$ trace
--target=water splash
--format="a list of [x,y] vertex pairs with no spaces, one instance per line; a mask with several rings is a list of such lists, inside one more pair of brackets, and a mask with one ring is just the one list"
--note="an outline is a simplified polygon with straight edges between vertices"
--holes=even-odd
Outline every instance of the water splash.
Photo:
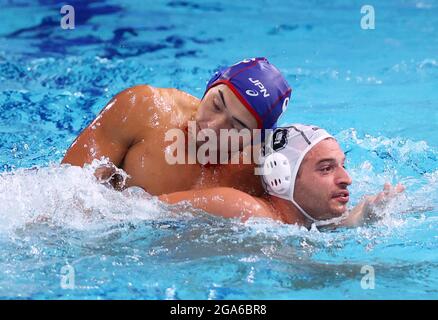
[[[12,172],[0,174],[0,201],[2,205],[0,211],[0,231],[10,231],[32,222],[45,221],[57,226],[82,230],[94,227],[101,222],[111,222],[140,219],[154,219],[161,216],[162,212],[156,199],[154,200],[116,191],[97,181],[93,174],[98,166],[108,164],[107,160],[96,160],[82,168],[75,166],[53,164],[47,167],[36,167],[28,169],[18,169]],[[126,174],[120,169],[117,173],[126,179]]]

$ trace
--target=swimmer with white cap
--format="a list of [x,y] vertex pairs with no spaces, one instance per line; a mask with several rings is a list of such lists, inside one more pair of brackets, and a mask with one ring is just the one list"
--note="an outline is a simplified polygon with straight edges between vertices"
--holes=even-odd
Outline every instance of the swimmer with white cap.
[[333,225],[354,226],[376,218],[373,208],[377,206],[382,207],[390,198],[404,190],[403,185],[392,186],[385,183],[384,191],[377,195],[368,197],[352,210],[348,211],[349,194],[348,187],[352,181],[344,166],[345,155],[334,137],[324,130],[318,127],[299,124],[295,124],[282,128],[277,128],[266,144],[265,149],[262,180],[267,194],[262,197],[255,197],[240,191],[230,188],[216,188],[185,191],[159,196],[160,200],[173,204],[183,201],[189,201],[193,206],[219,216],[234,218],[240,218],[244,221],[251,217],[266,217],[286,223],[302,225],[308,227],[312,225],[318,226]]

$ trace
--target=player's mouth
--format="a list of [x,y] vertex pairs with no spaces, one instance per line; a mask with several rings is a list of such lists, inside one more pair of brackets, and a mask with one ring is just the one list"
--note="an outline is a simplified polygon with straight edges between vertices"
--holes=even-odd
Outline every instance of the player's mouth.
[[344,191],[337,192],[332,195],[332,198],[339,202],[346,204],[349,200],[349,191],[347,190],[342,190]]

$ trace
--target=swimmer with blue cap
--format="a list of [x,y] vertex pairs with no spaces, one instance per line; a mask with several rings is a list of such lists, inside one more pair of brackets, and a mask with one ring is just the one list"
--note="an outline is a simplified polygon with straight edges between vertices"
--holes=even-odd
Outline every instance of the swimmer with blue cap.
[[[265,133],[264,129],[274,129],[277,125],[277,120],[286,109],[291,95],[291,89],[281,73],[265,58],[254,58],[245,60],[230,67],[224,68],[217,72],[209,81],[196,119],[201,128],[211,128],[216,131],[223,128],[236,128],[261,129],[261,135]],[[234,103],[225,103],[230,99]],[[220,118],[216,115],[221,112]]]
[[[254,164],[235,164],[213,160],[225,159],[232,154],[239,154],[248,148],[259,145],[259,141],[264,139],[264,129],[276,128],[278,118],[285,111],[290,99],[291,89],[279,70],[265,58],[251,58],[221,69],[208,81],[202,100],[178,89],[158,88],[148,85],[141,85],[129,88],[117,94],[75,140],[67,151],[61,163],[81,166],[106,157],[108,163],[97,168],[95,174],[98,180],[119,190],[133,186],[139,187],[153,195],[211,187],[231,187],[255,195],[262,195],[263,187],[257,175],[254,175]],[[237,148],[224,150],[223,145],[228,145],[230,138],[220,136],[221,131],[238,132],[255,132],[260,129],[260,139],[244,139],[239,137]],[[197,157],[209,142],[208,152],[209,162],[202,161]],[[119,179],[118,172],[122,168],[128,175],[126,180]],[[214,142],[212,135],[218,136]]]
[[255,197],[240,191],[229,188],[216,188],[201,190],[192,190],[159,196],[162,201],[173,204],[183,201],[189,201],[193,206],[222,217],[239,218],[244,221],[252,217],[264,217],[291,224],[297,224],[310,228],[313,224],[317,227],[329,226],[356,226],[368,221],[377,220],[376,210],[383,208],[389,200],[397,194],[403,192],[404,188],[401,184],[393,187],[387,183],[383,191],[377,195],[368,197],[352,210],[348,210],[349,195],[348,186],[353,182],[344,166],[345,160],[345,155],[334,137],[324,130],[315,126],[299,124],[295,124],[282,128],[277,128],[267,140],[262,165],[262,179],[266,194],[262,197]]

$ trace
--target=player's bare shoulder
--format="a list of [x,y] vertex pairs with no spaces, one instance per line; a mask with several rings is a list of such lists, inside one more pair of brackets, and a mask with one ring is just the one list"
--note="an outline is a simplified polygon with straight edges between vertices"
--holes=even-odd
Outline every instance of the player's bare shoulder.
[[[192,119],[198,108],[200,101],[199,99],[183,91],[173,88],[156,88],[153,96],[156,115],[152,116],[156,120],[156,124],[161,124],[165,127],[172,128],[186,126],[188,120]],[[165,121],[161,123],[159,122],[160,118]]]
[[151,102],[149,100],[153,93],[154,88],[148,85],[140,85],[128,88],[120,92],[112,98],[110,102],[103,108],[98,117],[114,118],[114,120],[123,123],[129,123],[131,127],[137,121],[144,124],[144,120],[149,116],[148,111],[148,106]]
[[117,94],[109,104],[110,105],[116,104],[116,108],[112,107],[114,109],[113,113],[115,114],[119,121],[124,122],[132,129],[133,127],[141,136],[141,132],[148,131],[152,128],[167,126],[168,118],[177,111],[176,106],[177,96],[179,95],[178,90],[172,89],[159,88],[148,85],[137,85],[132,87],[128,88]]
[[145,139],[148,136],[150,136],[151,130],[156,132],[173,128],[179,128],[185,126],[188,120],[192,118],[199,104],[199,99],[179,90],[171,88],[159,88],[148,85],[138,85],[126,89],[116,95],[108,105],[113,109],[111,117],[118,121],[125,131],[131,132],[131,136],[136,136],[133,140],[134,144]]
[[175,99],[175,104],[179,107],[177,108],[182,108],[186,111],[195,112],[198,108],[200,103],[200,99],[186,92],[176,89],[172,89],[172,94],[174,95]]

